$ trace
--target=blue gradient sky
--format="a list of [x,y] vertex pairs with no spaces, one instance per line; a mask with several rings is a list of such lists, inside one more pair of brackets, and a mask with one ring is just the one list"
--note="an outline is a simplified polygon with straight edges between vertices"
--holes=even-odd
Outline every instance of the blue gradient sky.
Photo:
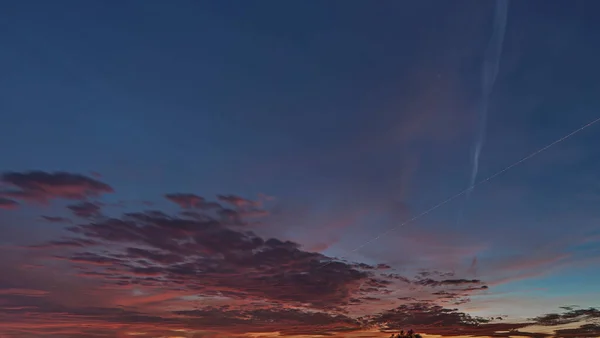
[[[399,224],[467,187],[483,53],[490,33],[493,2],[489,1],[228,1],[7,1],[0,5],[0,142],[3,146],[0,172],[61,171],[95,177],[116,190],[98,199],[104,203],[126,202],[125,207],[103,207],[104,215],[116,217],[123,212],[145,208],[142,202],[152,202],[154,208],[177,213],[176,206],[162,197],[166,193],[193,193],[210,198],[219,194],[233,194],[254,200],[261,194],[275,197],[267,203],[270,215],[252,229],[257,235],[298,242],[304,250],[371,264],[387,264],[400,273],[411,275],[423,269],[454,272],[458,278],[481,279],[491,287],[457,307],[471,314],[509,315],[516,320],[553,311],[564,305],[597,306],[600,295],[599,249],[600,126],[593,126],[476,189],[468,202],[461,198],[355,252],[349,252],[382,231]],[[596,19],[600,3],[592,0],[555,1],[525,0],[511,2],[499,74],[490,103],[487,134],[480,165],[480,180],[599,116],[600,64],[600,24]],[[23,203],[14,210],[0,210],[0,242],[15,256],[15,246],[59,238],[65,227],[38,221],[40,215],[71,216],[59,197],[46,205]],[[368,311],[381,311],[390,305],[366,304]],[[465,207],[464,220],[457,224],[459,209]]]

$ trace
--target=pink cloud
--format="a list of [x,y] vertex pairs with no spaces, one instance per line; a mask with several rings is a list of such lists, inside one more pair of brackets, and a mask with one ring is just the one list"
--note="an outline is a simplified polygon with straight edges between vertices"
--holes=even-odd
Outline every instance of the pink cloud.
[[8,210],[9,209],[16,209],[19,205],[19,203],[13,200],[1,197],[0,198],[0,209],[4,209]]
[[29,296],[43,296],[48,294],[50,292],[46,291],[40,290],[27,289],[9,288],[7,289],[0,289],[0,295],[8,295]]
[[4,173],[0,178],[1,182],[10,188],[0,192],[0,196],[4,196],[24,200],[42,202],[47,202],[52,199],[60,198],[74,200],[81,200],[91,197],[96,197],[108,193],[114,192],[113,188],[102,182],[83,175],[64,172],[58,172],[50,173],[42,171],[31,171],[26,173],[12,172]]

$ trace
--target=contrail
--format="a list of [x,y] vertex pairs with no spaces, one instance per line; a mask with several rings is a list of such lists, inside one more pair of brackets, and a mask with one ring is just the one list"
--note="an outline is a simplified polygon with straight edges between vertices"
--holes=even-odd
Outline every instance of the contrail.
[[[475,141],[472,158],[472,170],[468,186],[470,187],[474,185],[476,181],[479,169],[479,164],[481,152],[485,141],[487,117],[488,113],[489,98],[492,92],[498,73],[507,21],[509,0],[496,0],[494,9],[495,13],[493,23],[493,30],[485,52],[484,61],[482,67],[482,95],[478,110],[478,117]],[[459,214],[457,223],[460,223],[466,205],[473,189],[469,189],[465,195],[465,205]]]
[[[392,227],[369,240],[349,252],[349,253],[353,253],[359,250],[365,246],[377,240],[381,237],[430,213],[444,205],[452,201],[465,194],[476,187],[489,181],[495,178],[517,166],[541,153],[555,145],[564,141],[591,126],[599,122],[600,122],[600,116],[594,120],[569,133],[564,136],[526,156],[492,175],[480,181],[475,183],[464,190],[434,205],[423,212],[400,224]],[[330,261],[318,267],[320,268],[324,267],[332,263],[334,261]]]

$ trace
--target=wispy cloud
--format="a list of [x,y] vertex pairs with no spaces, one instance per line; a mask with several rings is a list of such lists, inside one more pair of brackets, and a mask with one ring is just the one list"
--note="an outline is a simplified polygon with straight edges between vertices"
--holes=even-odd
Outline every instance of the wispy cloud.
[[9,172],[1,175],[0,182],[9,188],[0,191],[0,197],[3,196],[28,201],[46,202],[52,199],[59,198],[74,200],[82,200],[90,197],[94,197],[113,192],[113,188],[106,184],[95,179],[82,175],[63,172],[56,172],[52,173],[40,171],[32,171],[28,172]]
[[13,209],[18,207],[19,203],[13,200],[6,198],[0,197],[0,209]]

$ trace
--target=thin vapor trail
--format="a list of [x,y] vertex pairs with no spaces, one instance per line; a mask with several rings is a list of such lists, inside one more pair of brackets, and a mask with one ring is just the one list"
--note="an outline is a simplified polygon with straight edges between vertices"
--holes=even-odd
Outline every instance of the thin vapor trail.
[[[484,144],[486,133],[486,129],[489,101],[498,73],[507,21],[509,0],[496,0],[493,24],[493,31],[487,46],[482,67],[482,96],[478,107],[476,135],[472,158],[472,170],[468,186],[473,186],[477,178],[481,152]],[[465,206],[469,199],[472,189],[465,193]],[[460,210],[458,222],[460,222],[464,210]]]
[[[480,185],[488,182],[506,172],[528,160],[545,151],[553,146],[566,140],[600,121],[600,116],[594,120],[569,133],[564,136],[541,148],[528,155],[490,176],[468,187],[464,190],[434,205],[423,212],[400,224],[392,227],[369,240],[349,252],[350,253],[354,253],[367,245],[377,240],[381,237],[428,214],[448,203],[464,195],[469,191]],[[332,263],[334,261],[330,261],[318,267],[320,268],[324,267]]]

